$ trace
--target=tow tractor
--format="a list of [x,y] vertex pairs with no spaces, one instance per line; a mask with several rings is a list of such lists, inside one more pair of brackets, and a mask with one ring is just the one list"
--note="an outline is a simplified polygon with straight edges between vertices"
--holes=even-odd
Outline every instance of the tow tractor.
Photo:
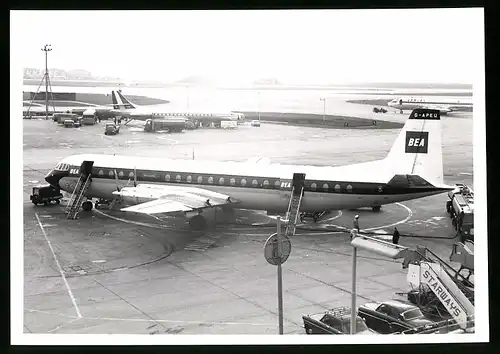
[[50,185],[44,186],[37,186],[33,187],[32,194],[30,197],[31,202],[36,205],[41,204],[48,205],[53,201],[58,204],[60,204],[60,200],[64,197],[63,196],[59,189],[54,187]]
[[474,225],[473,221],[474,217],[474,193],[469,187],[464,184],[456,184],[456,188],[448,193],[449,201],[446,202],[446,209],[452,219],[452,224],[460,236],[460,240],[462,241],[469,239],[474,239]]
[[314,222],[314,223],[318,222],[321,218],[330,212],[329,210],[326,210],[322,212],[310,213],[300,213],[300,220],[302,221],[306,218],[312,218]]

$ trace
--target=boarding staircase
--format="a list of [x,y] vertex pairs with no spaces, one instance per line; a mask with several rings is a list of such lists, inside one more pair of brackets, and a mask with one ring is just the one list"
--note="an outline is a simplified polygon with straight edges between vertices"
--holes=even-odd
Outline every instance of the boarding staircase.
[[441,268],[456,285],[472,304],[474,304],[474,285],[468,278],[464,276],[458,271],[430,250],[426,248],[424,256],[426,261],[439,264]]
[[[416,255],[412,256],[412,261],[413,267],[417,266],[419,276],[415,276],[415,270],[409,269],[408,280],[414,285],[414,279],[419,279],[417,283],[419,287],[418,303],[423,306],[431,306],[439,313],[439,308],[434,305],[438,300],[454,319],[459,327],[465,330],[469,327],[474,324],[474,284],[433,252],[427,248],[423,247],[417,247]],[[434,296],[429,296],[431,292]]]
[[430,289],[442,303],[461,328],[466,329],[471,319],[474,319],[474,306],[465,290],[457,285],[459,285],[446,271],[440,264],[432,262],[422,262],[420,266],[424,272],[428,272],[431,276],[421,278],[422,281],[427,284]]
[[76,219],[81,206],[85,199],[85,194],[90,185],[91,181],[90,174],[87,175],[81,174],[78,180],[74,190],[66,208],[67,215],[67,219]]
[[286,217],[287,220],[285,234],[287,236],[293,236],[295,233],[297,221],[299,217],[299,211],[302,200],[304,189],[303,187],[297,188],[293,186]]

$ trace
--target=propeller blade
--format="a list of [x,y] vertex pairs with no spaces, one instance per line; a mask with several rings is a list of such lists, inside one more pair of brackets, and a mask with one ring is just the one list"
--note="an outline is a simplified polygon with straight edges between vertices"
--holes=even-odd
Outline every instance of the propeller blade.
[[118,182],[119,181],[118,176],[116,169],[115,168],[114,173],[116,184],[116,188],[119,193],[120,190]]
[[136,169],[134,166],[134,187],[137,187],[137,176]]

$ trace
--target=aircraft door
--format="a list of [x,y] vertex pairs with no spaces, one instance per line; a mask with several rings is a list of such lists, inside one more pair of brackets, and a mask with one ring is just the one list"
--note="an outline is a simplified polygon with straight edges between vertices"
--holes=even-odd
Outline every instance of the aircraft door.
[[86,177],[92,174],[92,169],[94,161],[83,161],[83,162],[80,167],[80,174],[85,177]]
[[282,178],[280,180],[280,189],[282,197],[288,202],[290,198],[292,193],[292,189],[294,190],[294,194],[297,195],[299,194],[301,189],[304,185],[305,181],[305,174],[301,173],[293,173],[292,179]]
[[294,195],[299,195],[301,191],[305,184],[305,174],[303,173],[294,173],[292,181],[292,185],[294,193]]

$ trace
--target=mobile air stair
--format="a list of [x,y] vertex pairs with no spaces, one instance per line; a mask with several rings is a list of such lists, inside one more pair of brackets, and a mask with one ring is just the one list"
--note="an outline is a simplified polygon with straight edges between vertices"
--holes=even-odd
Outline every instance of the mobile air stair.
[[299,212],[304,192],[305,174],[300,173],[296,173],[293,175],[292,186],[292,191],[286,216],[286,221],[287,219],[285,234],[287,236],[293,236],[295,233],[297,221],[299,217]]
[[91,172],[93,161],[84,161],[80,168],[80,175],[70,199],[68,202],[66,209],[67,215],[67,219],[71,219],[75,220],[85,199],[85,195],[91,183]]
[[[408,282],[419,287],[419,292],[413,295],[414,301],[410,299],[410,293],[408,293],[409,299],[411,302],[416,301],[417,305],[439,312],[439,308],[445,309],[455,321],[456,325],[463,330],[467,330],[474,326],[474,284],[429,249],[417,247],[417,255],[408,266]],[[438,301],[441,306],[436,306]]]

